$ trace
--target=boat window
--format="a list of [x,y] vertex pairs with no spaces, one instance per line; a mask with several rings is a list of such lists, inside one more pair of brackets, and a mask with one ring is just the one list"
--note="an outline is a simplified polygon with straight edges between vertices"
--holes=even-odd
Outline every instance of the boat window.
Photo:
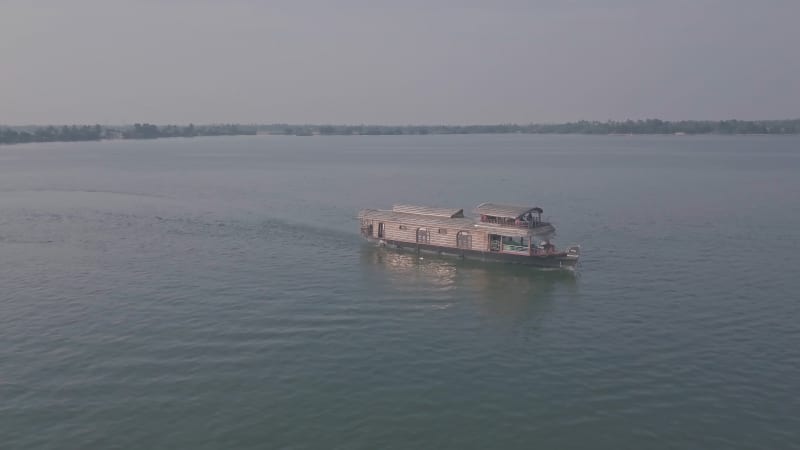
[[443,228],[439,228],[438,233],[441,234],[447,234],[447,229]]
[[408,228],[404,225],[399,225],[399,229],[401,230],[405,230]]

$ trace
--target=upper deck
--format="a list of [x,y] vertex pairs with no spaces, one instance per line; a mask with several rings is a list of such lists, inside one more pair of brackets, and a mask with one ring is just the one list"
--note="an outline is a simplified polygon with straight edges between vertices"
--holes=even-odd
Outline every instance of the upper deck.
[[533,229],[540,227],[550,226],[550,224],[542,221],[541,216],[543,212],[542,208],[529,206],[508,205],[492,203],[482,203],[476,207],[474,211],[479,216],[478,223],[492,226]]

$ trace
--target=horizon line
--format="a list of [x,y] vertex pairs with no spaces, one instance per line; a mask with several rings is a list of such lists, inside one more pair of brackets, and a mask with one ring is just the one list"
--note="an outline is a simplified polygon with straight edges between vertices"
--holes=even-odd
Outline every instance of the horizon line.
[[683,119],[671,120],[655,118],[633,119],[616,119],[596,120],[584,119],[569,121],[541,122],[506,122],[462,124],[446,123],[423,123],[409,124],[387,123],[344,123],[322,122],[222,122],[158,122],[140,121],[125,123],[76,122],[68,123],[44,123],[12,124],[0,123],[0,127],[13,128],[38,127],[89,126],[96,126],[111,127],[118,126],[125,127],[138,125],[173,126],[205,126],[216,125],[265,126],[326,126],[349,127],[473,127],[496,126],[549,126],[584,123],[595,124],[638,122],[661,122],[667,124],[672,123],[693,122],[785,122],[800,121],[800,116],[793,118],[769,119],[738,119],[734,118],[722,119]]

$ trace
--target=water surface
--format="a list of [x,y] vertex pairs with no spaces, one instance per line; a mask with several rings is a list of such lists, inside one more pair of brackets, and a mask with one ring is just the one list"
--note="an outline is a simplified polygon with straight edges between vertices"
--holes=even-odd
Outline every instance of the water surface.
[[[0,423],[1,447],[17,449],[424,448],[677,448],[800,448],[800,337],[797,270],[800,235],[800,139],[793,137],[608,137],[497,135],[483,136],[288,137],[268,136],[38,144],[0,147]],[[484,201],[536,204],[558,226],[558,244],[580,243],[584,254],[579,276],[385,251],[360,241],[355,214],[362,207],[388,207],[397,202],[469,208]]]

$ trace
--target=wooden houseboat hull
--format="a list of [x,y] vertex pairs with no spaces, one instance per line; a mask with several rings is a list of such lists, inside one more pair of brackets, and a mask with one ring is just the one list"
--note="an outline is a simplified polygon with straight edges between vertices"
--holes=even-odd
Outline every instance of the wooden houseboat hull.
[[557,251],[550,241],[556,230],[550,223],[541,220],[541,208],[503,205],[484,203],[475,208],[481,219],[473,219],[465,217],[462,209],[451,209],[404,205],[396,205],[390,210],[364,209],[359,214],[362,236],[380,245],[414,251],[456,256],[465,259],[511,263],[536,267],[560,269],[576,269],[580,255],[580,246],[572,246],[563,251]]
[[488,262],[494,262],[516,264],[541,268],[575,270],[578,264],[579,256],[578,252],[559,252],[547,255],[530,255],[484,251],[472,249],[463,249],[424,244],[419,244],[406,242],[368,238],[369,241],[382,246],[402,251],[408,251],[457,257],[461,259]]

